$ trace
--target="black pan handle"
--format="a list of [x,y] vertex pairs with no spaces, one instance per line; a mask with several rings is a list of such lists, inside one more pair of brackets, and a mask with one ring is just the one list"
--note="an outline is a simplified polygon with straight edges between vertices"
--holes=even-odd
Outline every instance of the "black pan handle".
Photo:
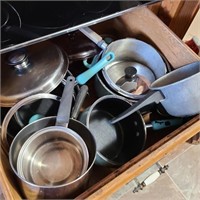
[[73,119],[77,119],[78,116],[80,111],[81,107],[82,106],[88,92],[88,86],[86,85],[82,85],[80,89],[76,98],[74,107],[73,108],[71,118]]

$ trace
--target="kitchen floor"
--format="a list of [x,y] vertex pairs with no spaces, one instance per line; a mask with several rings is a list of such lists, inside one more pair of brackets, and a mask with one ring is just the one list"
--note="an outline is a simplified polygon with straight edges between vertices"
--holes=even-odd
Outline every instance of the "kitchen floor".
[[[138,177],[127,184],[118,191],[108,198],[108,200],[132,200],[130,199],[139,200],[200,200],[200,157],[199,159],[200,151],[200,145],[196,145],[192,144],[186,142],[182,145],[176,150],[172,153],[164,158],[147,170],[142,174]],[[161,166],[168,165],[169,167],[167,171],[159,176],[159,177],[156,181],[145,187],[137,192],[133,192],[137,185],[147,178],[151,174],[157,171],[160,167]]]

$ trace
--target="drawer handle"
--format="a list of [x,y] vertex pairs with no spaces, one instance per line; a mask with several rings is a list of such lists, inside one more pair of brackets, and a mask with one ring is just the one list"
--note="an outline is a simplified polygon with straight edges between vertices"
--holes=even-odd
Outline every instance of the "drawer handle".
[[165,172],[169,167],[168,165],[164,165],[164,166],[159,168],[159,170],[150,175],[141,183],[140,183],[134,188],[133,193],[135,193],[139,191],[139,190],[143,190],[143,188],[151,184],[157,180],[160,176],[161,174],[165,173]]

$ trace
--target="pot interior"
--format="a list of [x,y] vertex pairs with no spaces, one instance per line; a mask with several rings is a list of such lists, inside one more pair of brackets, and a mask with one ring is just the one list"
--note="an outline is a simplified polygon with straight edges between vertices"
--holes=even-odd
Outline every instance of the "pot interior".
[[115,166],[120,165],[126,162],[135,156],[143,149],[146,138],[146,131],[144,127],[143,119],[139,113],[136,113],[114,125],[109,122],[112,118],[125,110],[131,106],[128,102],[116,97],[107,98],[107,96],[104,97],[99,99],[98,103],[92,107],[89,111],[87,119],[87,125],[94,137],[97,144],[97,151],[102,160],[103,159],[106,164]]

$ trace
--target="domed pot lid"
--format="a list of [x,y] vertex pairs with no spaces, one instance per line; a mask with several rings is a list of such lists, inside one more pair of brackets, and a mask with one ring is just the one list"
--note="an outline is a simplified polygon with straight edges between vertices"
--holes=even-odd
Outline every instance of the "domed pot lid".
[[69,63],[68,58],[62,51],[59,47],[49,42],[43,42],[35,45],[29,46],[24,49],[17,50],[8,54],[1,55],[1,89],[0,106],[5,107],[11,107],[20,100],[30,95],[42,92],[46,92],[48,93],[55,89],[63,79],[67,72]]
[[102,73],[104,78],[107,83],[114,91],[123,96],[126,97],[133,99],[138,99],[142,97],[149,89],[150,84],[156,79],[154,74],[149,68],[144,65],[137,62],[129,61],[114,61],[103,68]]

